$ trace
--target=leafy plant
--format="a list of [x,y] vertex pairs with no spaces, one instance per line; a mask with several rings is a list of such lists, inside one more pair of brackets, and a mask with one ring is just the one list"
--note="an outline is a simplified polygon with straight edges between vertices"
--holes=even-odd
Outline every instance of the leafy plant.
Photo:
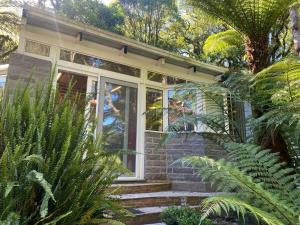
[[[206,127],[206,131],[213,132],[205,137],[213,138],[226,150],[227,156],[220,160],[216,160],[203,157],[188,157],[181,160],[185,165],[194,167],[202,178],[211,182],[221,191],[232,193],[205,199],[202,206],[204,218],[214,213],[220,214],[232,211],[243,217],[250,213],[260,221],[266,224],[278,225],[299,224],[300,204],[298,184],[299,180],[298,166],[299,162],[299,126],[300,122],[299,115],[299,57],[285,59],[262,71],[255,76],[236,72],[231,75],[222,83],[212,85],[198,84],[189,84],[178,87],[178,91],[185,94],[183,98],[192,98],[200,93],[207,108],[211,108],[212,113],[206,109],[202,113],[186,115],[177,122],[188,121],[195,124],[200,124]],[[232,103],[247,101],[260,110],[263,114],[248,121],[247,127],[252,128],[248,139],[243,139],[239,132],[233,132],[232,127],[238,128],[242,124],[232,116],[231,112],[239,110],[232,108]],[[288,147],[292,163],[287,166],[279,155],[255,144],[255,135],[261,131],[274,138],[279,137],[275,133],[280,133]],[[171,129],[171,136],[177,131]],[[223,102],[221,101],[219,96],[223,96]]]
[[243,43],[243,38],[240,33],[234,30],[227,30],[225,31],[210,35],[206,40],[203,47],[203,51],[206,56],[214,58],[219,59],[219,64],[227,64],[228,67],[240,68],[245,66],[244,54],[245,55]]
[[212,225],[212,222],[208,219],[201,221],[201,216],[195,209],[188,207],[178,207],[174,206],[168,208],[163,211],[161,215],[162,221],[169,225]]
[[286,167],[286,165],[280,161],[278,156],[268,150],[264,150],[255,145],[249,144],[244,144],[231,142],[223,145],[228,154],[227,158],[216,161],[205,157],[189,157],[182,159],[183,163],[193,166],[199,173],[204,180],[208,180],[215,184],[218,190],[229,192],[234,192],[234,194],[227,194],[209,198],[203,201],[203,205],[204,218],[213,213],[221,214],[223,212],[227,213],[230,211],[234,211],[243,217],[249,212],[259,220],[271,225],[278,225],[297,224],[300,211],[300,197],[299,199],[300,190],[296,188],[300,178],[294,169]]
[[102,151],[101,142],[94,136],[94,126],[86,118],[82,109],[76,105],[77,101],[69,96],[73,93],[70,91],[62,98],[56,95],[50,82],[44,87],[37,87],[35,91],[29,84],[24,88],[18,87],[15,93],[7,93],[6,98],[2,98],[0,104],[0,224],[19,224],[23,225],[36,224],[97,224],[110,221],[119,224],[111,219],[111,213],[121,213],[122,209],[110,198],[108,188],[117,176],[124,172],[116,155]]

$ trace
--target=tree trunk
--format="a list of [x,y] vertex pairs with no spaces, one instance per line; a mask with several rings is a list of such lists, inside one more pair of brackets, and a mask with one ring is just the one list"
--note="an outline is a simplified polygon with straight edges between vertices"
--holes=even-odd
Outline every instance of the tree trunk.
[[299,6],[298,4],[293,6],[292,6],[290,10],[291,26],[294,43],[295,54],[299,56],[300,56],[300,29],[299,31],[300,26],[299,21],[299,17],[298,12]]
[[[247,38],[245,43],[247,59],[249,68],[253,74],[255,74],[268,67],[269,63],[269,54],[268,37],[256,37],[251,38]],[[288,152],[287,146],[283,138],[280,133],[276,133],[273,135],[264,133],[256,137],[257,144],[264,148],[272,149],[272,152],[279,153],[281,160],[287,162],[289,165],[291,162],[291,158]],[[264,112],[260,109],[254,106],[253,109],[253,114],[254,118],[258,118],[263,116]],[[265,130],[268,128],[264,127],[261,129]]]
[[250,37],[246,39],[245,45],[248,64],[250,70],[255,74],[259,72],[263,69],[267,67],[269,63],[269,54],[268,41],[268,37],[254,37],[252,38]]

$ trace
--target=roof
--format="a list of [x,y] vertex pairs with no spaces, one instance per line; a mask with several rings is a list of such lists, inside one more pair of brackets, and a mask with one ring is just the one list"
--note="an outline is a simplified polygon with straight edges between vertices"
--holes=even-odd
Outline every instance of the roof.
[[166,63],[186,68],[195,67],[197,71],[215,76],[223,74],[227,69],[197,61],[193,59],[175,54],[170,52],[126,37],[101,29],[72,20],[64,16],[59,15],[49,11],[43,10],[33,7],[25,6],[23,10],[23,15],[26,19],[27,24],[58,32],[76,37],[80,32],[83,39],[89,41],[114,48],[118,49],[122,49],[122,47],[127,46],[128,53],[132,53],[138,55],[152,59],[157,60],[164,58]]

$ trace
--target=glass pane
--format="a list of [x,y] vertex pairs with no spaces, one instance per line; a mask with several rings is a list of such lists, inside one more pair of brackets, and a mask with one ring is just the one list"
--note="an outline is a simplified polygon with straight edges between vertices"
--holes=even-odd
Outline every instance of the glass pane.
[[177,78],[169,76],[167,76],[167,85],[173,85],[186,83],[186,81],[182,79]]
[[0,89],[3,89],[5,85],[6,81],[6,76],[1,76],[0,74]]
[[32,41],[26,40],[25,51],[26,52],[35,54],[49,57],[50,51],[50,46],[39,43]]
[[96,114],[97,100],[98,86],[98,82],[96,81],[92,81],[91,88],[91,92],[89,94],[88,98],[90,106],[90,115],[89,115],[91,119],[95,118]]
[[3,94],[6,81],[6,76],[0,75],[0,99]]
[[165,76],[161,74],[153,72],[148,72],[148,80],[154,81],[157,82],[163,83]]
[[70,85],[70,90],[69,88],[70,94],[70,99],[76,101],[79,107],[81,107],[83,110],[85,106],[87,87],[87,77],[85,76],[63,71],[59,71],[57,79],[57,85],[58,93],[62,99],[65,96],[68,90],[68,89]]
[[61,50],[60,53],[60,59],[66,61],[89,66],[114,72],[120,73],[136,77],[140,77],[140,69],[125,65],[105,60],[99,58],[86,55],[66,50]]
[[136,148],[137,117],[137,88],[130,87],[107,82],[105,84],[104,96],[103,117],[103,133],[105,137],[106,146],[107,150],[124,150],[121,155],[121,159],[123,163],[130,171],[134,173],[136,169],[136,158],[135,154]]
[[178,132],[179,131],[192,131],[196,130],[194,124],[189,123],[185,121],[184,120],[185,116],[191,115],[195,113],[195,103],[194,99],[184,99],[180,96],[180,92],[176,92],[173,90],[169,90],[168,93],[168,121],[170,126],[175,125]]
[[146,129],[149,130],[158,131],[162,131],[163,129],[163,96],[163,92],[160,90],[153,89],[147,88],[146,97]]

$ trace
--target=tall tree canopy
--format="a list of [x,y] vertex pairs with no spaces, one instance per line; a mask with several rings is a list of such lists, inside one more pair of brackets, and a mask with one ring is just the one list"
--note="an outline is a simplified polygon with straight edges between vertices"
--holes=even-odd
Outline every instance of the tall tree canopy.
[[175,0],[151,0],[153,1],[145,0],[119,0],[121,6],[123,10],[124,14],[125,23],[122,29],[125,35],[129,37],[145,43],[157,46],[161,45],[163,41],[160,36],[162,30],[167,29],[168,26],[178,19],[179,16]]

